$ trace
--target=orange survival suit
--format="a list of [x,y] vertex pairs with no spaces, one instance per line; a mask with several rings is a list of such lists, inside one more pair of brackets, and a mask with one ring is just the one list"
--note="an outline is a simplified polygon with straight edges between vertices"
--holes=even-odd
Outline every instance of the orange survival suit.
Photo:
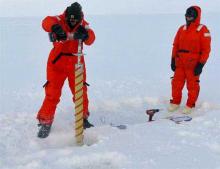
[[211,39],[210,33],[205,25],[200,24],[201,14],[201,9],[197,6],[192,6],[197,10],[198,16],[195,21],[188,25],[184,25],[180,27],[175,37],[173,45],[172,54],[172,59],[175,63],[175,71],[174,76],[172,82],[172,96],[171,103],[179,105],[181,102],[182,94],[182,90],[184,86],[185,82],[186,82],[188,93],[188,97],[186,105],[191,108],[194,107],[198,97],[200,89],[199,81],[199,77],[200,73],[195,73],[198,66],[205,64],[209,56],[210,51]]
[[[75,80],[74,67],[77,62],[77,57],[72,54],[78,53],[78,40],[70,39],[72,40],[67,40],[60,42],[53,42],[53,48],[50,53],[47,64],[47,81],[45,85],[44,84],[45,90],[46,95],[41,108],[38,113],[37,118],[41,124],[51,124],[53,121],[56,108],[57,104],[59,103],[61,94],[61,90],[63,86],[65,80],[68,79],[69,86],[73,95],[74,95],[74,87]],[[47,32],[52,32],[51,27],[56,24],[59,24],[62,28],[67,34],[74,33],[80,25],[84,27],[88,32],[88,39],[84,40],[84,44],[89,45],[93,43],[95,39],[95,35],[92,29],[90,28],[88,23],[83,19],[72,29],[69,27],[65,19],[65,12],[58,16],[48,16],[42,21],[42,25],[43,29]],[[84,66],[84,84],[83,89],[84,93],[83,97],[84,101],[83,106],[83,115],[85,119],[89,116],[88,103],[89,103],[87,94],[86,71],[85,67],[84,56],[81,57],[81,62]],[[74,102],[74,96],[73,97]]]

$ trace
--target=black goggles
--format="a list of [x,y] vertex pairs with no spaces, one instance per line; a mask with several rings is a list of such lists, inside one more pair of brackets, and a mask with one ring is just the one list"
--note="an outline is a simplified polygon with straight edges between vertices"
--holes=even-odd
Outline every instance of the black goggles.
[[198,14],[197,10],[195,8],[191,7],[189,8],[188,8],[186,12],[185,17],[190,17],[197,18]]

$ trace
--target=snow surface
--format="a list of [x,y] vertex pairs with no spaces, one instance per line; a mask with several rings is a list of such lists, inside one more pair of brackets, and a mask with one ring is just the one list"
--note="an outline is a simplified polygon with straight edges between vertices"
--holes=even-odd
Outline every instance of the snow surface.
[[[91,115],[90,119],[97,127],[85,131],[85,146],[77,147],[74,143],[73,121],[74,107],[67,84],[65,84],[61,101],[57,109],[55,121],[50,136],[44,140],[36,138],[37,130],[37,122],[35,118],[37,112],[43,101],[44,93],[42,86],[45,81],[45,73],[47,57],[51,47],[47,35],[41,28],[41,18],[0,18],[0,125],[0,169],[7,169],[144,169],[220,169],[220,96],[219,91],[220,81],[218,77],[220,69],[219,51],[220,37],[220,28],[218,22],[220,14],[203,14],[203,21],[210,29],[212,36],[212,52],[209,60],[204,69],[201,79],[201,92],[192,121],[179,125],[165,119],[160,119],[164,114],[170,98],[170,78],[172,74],[169,65],[173,38],[179,26],[185,22],[183,16],[178,14],[153,14],[149,15],[103,16],[88,16],[87,19],[96,33],[97,39],[94,45],[85,49],[87,69],[89,88],[90,107]],[[160,108],[165,109],[154,117],[158,120],[148,124],[145,109]],[[110,123],[127,125],[127,130],[121,130],[111,127]],[[186,100],[186,91],[184,91],[183,106]]]

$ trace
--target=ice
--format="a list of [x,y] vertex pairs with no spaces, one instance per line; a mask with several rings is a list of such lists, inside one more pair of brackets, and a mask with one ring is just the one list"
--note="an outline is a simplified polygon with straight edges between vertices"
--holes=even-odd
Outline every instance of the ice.
[[[89,86],[90,109],[91,113],[90,120],[96,127],[85,131],[84,145],[80,147],[76,146],[74,135],[74,107],[68,85],[65,84],[50,136],[46,139],[37,138],[37,125],[36,114],[43,101],[44,93],[42,86],[46,80],[46,62],[51,45],[48,40],[48,36],[41,28],[41,18],[30,17],[26,18],[0,18],[0,58],[0,169],[7,169],[128,169],[220,169],[220,121],[220,107],[219,90],[220,82],[218,75],[220,62],[219,57],[220,31],[218,22],[220,14],[205,13],[203,21],[210,29],[213,38],[212,43],[212,53],[201,77],[201,91],[192,121],[180,125],[166,119],[160,119],[166,111],[166,107],[170,98],[170,79],[172,72],[169,65],[173,38],[178,27],[185,22],[182,14],[157,14],[144,15],[125,15],[87,16],[88,19],[98,38],[93,46],[85,48],[88,79]],[[145,111],[152,108],[161,108],[161,112],[155,115],[158,120],[149,124]],[[116,124],[126,124],[128,129],[122,130],[110,126],[111,123]],[[185,105],[186,97],[185,89],[181,107]]]

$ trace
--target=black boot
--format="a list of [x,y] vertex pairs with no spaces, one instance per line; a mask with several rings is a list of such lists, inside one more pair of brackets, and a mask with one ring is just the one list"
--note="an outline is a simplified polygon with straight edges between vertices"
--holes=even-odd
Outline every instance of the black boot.
[[40,138],[44,138],[48,137],[49,134],[51,129],[51,124],[38,124],[38,125],[40,128],[38,133],[38,137]]
[[89,122],[88,119],[83,119],[83,127],[84,129],[92,127],[94,127],[94,125]]

